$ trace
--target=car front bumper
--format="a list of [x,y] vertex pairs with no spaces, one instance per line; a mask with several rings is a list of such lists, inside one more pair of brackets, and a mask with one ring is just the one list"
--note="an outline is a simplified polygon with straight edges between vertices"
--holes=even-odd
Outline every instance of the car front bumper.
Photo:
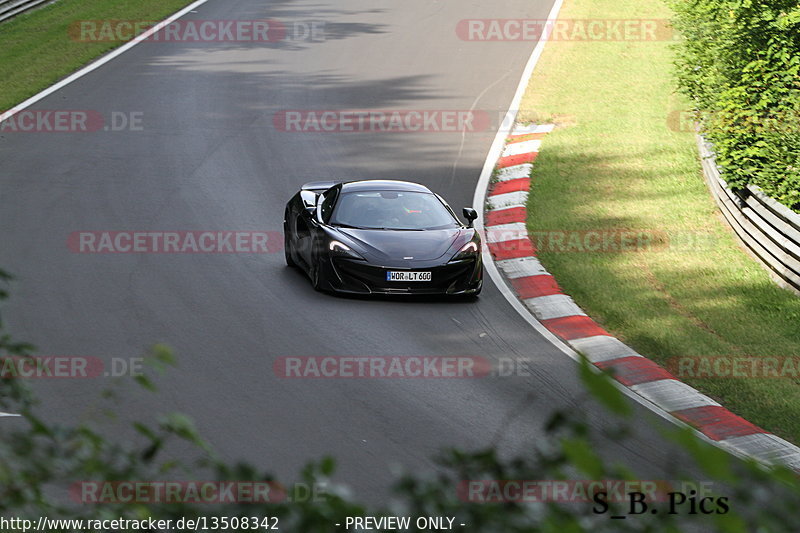
[[[483,270],[482,260],[479,255],[474,258],[446,263],[418,264],[411,266],[406,265],[401,267],[372,265],[367,262],[338,257],[327,260],[323,278],[330,290],[337,292],[360,294],[382,294],[435,295],[440,294],[453,295],[477,293],[481,289]],[[431,281],[412,282],[394,281],[387,281],[386,276],[387,271],[418,271],[431,272]]]

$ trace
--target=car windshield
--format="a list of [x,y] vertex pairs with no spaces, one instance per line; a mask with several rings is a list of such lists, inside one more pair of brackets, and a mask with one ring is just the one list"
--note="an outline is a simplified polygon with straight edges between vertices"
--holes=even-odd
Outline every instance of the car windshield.
[[334,210],[330,221],[330,225],[363,229],[410,230],[430,230],[457,227],[459,223],[450,212],[434,194],[421,192],[393,191],[361,191],[342,194]]

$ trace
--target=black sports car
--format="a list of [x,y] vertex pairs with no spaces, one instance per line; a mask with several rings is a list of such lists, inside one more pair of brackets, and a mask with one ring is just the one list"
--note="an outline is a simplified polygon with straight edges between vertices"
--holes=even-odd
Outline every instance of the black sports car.
[[316,290],[366,294],[449,294],[476,295],[482,290],[481,237],[471,224],[478,215],[473,208],[463,208],[463,215],[470,222],[463,224],[444,200],[422,185],[402,181],[367,180],[350,182],[323,181],[307,183],[287,204],[284,217],[285,256],[288,266],[297,266],[306,272]]

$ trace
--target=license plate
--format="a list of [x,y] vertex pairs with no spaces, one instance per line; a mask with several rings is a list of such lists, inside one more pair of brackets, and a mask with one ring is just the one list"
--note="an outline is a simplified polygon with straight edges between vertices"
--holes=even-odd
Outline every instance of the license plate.
[[399,271],[388,271],[386,275],[386,281],[409,282],[420,282],[431,281],[432,277],[432,272]]

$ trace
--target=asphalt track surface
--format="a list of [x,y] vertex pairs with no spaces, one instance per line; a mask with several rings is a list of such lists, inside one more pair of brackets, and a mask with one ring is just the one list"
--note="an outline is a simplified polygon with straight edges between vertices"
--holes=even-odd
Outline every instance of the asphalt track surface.
[[[611,425],[611,416],[586,404],[574,362],[528,326],[488,279],[478,302],[338,298],[313,292],[306,277],[285,266],[282,254],[77,254],[66,248],[69,232],[87,230],[281,230],[284,204],[302,183],[314,179],[398,178],[418,181],[441,193],[457,210],[470,204],[479,174],[495,132],[345,133],[282,132],[273,127],[273,114],[287,109],[487,110],[499,117],[506,110],[535,42],[466,42],[456,36],[456,23],[467,18],[546,18],[552,3],[523,0],[479,2],[414,0],[403,1],[301,0],[274,2],[211,0],[187,19],[263,19],[325,22],[323,42],[230,43],[145,42],[34,105],[35,109],[78,109],[142,113],[142,131],[79,133],[5,133],[0,136],[0,265],[18,277],[2,316],[15,337],[35,343],[39,354],[128,358],[140,355],[155,342],[173,347],[181,365],[162,380],[159,395],[133,393],[118,407],[122,419],[145,419],[174,409],[193,416],[202,434],[226,457],[247,459],[290,480],[306,461],[332,453],[339,462],[337,480],[350,484],[357,496],[382,503],[395,465],[423,473],[433,467],[430,458],[444,446],[476,449],[496,443],[505,454],[524,454],[532,448],[550,413],[557,408],[591,410],[596,428]],[[534,375],[501,379],[280,379],[272,373],[276,357],[315,355],[440,355],[535,359]],[[687,461],[666,443],[657,428],[668,425],[636,404],[635,434],[622,444],[601,440],[596,447],[608,458],[624,462],[645,479],[671,479]],[[94,420],[104,408],[96,397],[108,379],[38,381],[46,416],[69,422]]]

